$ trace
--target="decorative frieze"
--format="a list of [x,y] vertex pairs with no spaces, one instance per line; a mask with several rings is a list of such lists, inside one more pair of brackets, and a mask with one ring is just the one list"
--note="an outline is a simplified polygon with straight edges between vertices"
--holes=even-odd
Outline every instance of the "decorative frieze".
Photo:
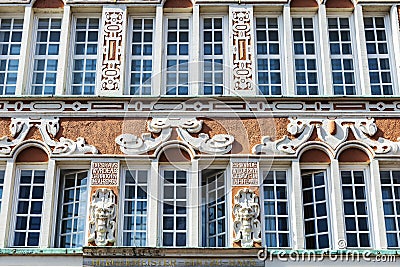
[[252,62],[254,54],[253,51],[253,44],[254,40],[252,30],[252,22],[253,14],[251,7],[230,7],[230,30],[233,70],[233,89],[236,94],[255,94],[254,77],[254,67]]
[[102,35],[101,39],[103,47],[102,51],[101,74],[100,90],[99,95],[122,95],[123,57],[124,45],[125,39],[126,17],[126,9],[118,7],[105,7],[103,10],[103,20]]
[[52,154],[55,155],[65,156],[70,155],[82,155],[88,153],[97,154],[98,150],[94,146],[88,145],[83,137],[78,137],[76,141],[62,137],[60,137],[58,142],[55,138],[60,129],[59,118],[53,118],[33,119],[27,118],[12,118],[10,126],[11,138],[7,136],[0,138],[0,154],[9,155],[14,147],[24,141],[29,131],[33,127],[38,128],[45,144],[52,148]]
[[261,224],[258,218],[260,214],[259,198],[254,191],[248,188],[244,188],[239,190],[237,194],[234,197],[234,204],[233,209],[234,221],[233,225],[234,231],[234,235],[233,242],[238,242],[242,247],[246,248],[253,247],[255,242],[260,243],[262,238],[260,237],[261,231]]
[[[369,147],[376,154],[385,154],[398,155],[400,151],[400,142],[394,142],[384,138],[380,137],[376,140],[370,138],[376,134],[378,129],[373,119],[322,119],[318,118],[312,119],[303,119],[289,118],[290,122],[287,126],[287,130],[293,137],[286,136],[273,142],[269,136],[263,136],[262,143],[253,147],[253,154],[279,155],[296,154],[300,147],[313,143],[316,144],[320,143],[329,149],[334,156],[337,152],[339,147],[347,142],[350,132],[353,134],[357,142]],[[314,131],[315,128],[319,140],[310,141],[310,139]]]
[[116,197],[114,193],[111,189],[101,188],[96,190],[92,197],[91,203],[89,209],[89,235],[88,242],[93,243],[98,246],[114,245],[116,241],[115,237],[116,225],[116,213],[117,215]]
[[[179,136],[186,144],[194,149],[206,154],[225,154],[231,151],[234,140],[233,136],[226,134],[218,134],[210,138],[208,134],[200,133],[202,127],[203,121],[195,118],[176,119],[170,118],[153,118],[146,126],[151,133],[143,133],[141,138],[132,134],[123,134],[117,137],[115,141],[120,147],[121,151],[125,154],[130,155],[137,155],[146,153],[159,147],[163,143],[169,140],[171,136],[173,128],[175,128]],[[158,137],[154,138],[150,134],[154,133],[158,134]],[[193,137],[192,134],[195,134],[198,133],[198,137]]]

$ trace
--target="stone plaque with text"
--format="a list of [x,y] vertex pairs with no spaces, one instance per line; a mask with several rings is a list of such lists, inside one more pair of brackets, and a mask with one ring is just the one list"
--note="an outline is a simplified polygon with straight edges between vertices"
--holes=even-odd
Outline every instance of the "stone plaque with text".
[[257,162],[232,162],[231,167],[232,186],[258,186],[259,184],[259,163]]
[[118,186],[119,184],[119,162],[92,162],[91,169],[91,185],[94,186]]

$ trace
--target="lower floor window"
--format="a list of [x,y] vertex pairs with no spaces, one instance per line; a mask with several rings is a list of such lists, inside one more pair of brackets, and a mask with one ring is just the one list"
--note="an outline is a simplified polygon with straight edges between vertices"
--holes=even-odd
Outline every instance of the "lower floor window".
[[33,246],[31,247],[39,246],[41,226],[42,222],[42,215],[45,181],[45,170],[29,170],[25,169],[20,171],[17,180],[18,185],[17,187],[17,200],[15,210],[15,223],[13,229],[13,238],[12,245],[15,246]]

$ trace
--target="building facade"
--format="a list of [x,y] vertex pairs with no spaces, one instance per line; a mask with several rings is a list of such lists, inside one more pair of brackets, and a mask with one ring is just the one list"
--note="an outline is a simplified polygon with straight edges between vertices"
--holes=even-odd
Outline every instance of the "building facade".
[[376,265],[396,266],[400,259],[400,53],[399,1],[357,0],[244,0],[238,1],[142,0],[94,1],[66,0],[5,0],[0,2],[0,266],[243,266]]

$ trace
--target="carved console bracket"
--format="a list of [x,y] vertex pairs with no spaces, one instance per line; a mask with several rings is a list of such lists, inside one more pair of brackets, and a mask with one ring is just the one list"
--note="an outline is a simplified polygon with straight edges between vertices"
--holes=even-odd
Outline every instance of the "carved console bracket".
[[80,155],[88,153],[97,154],[98,150],[93,146],[87,145],[83,137],[78,137],[76,141],[62,137],[57,142],[54,138],[60,130],[59,118],[43,119],[17,118],[12,118],[10,126],[11,138],[7,136],[0,138],[0,154],[6,155],[11,154],[12,148],[24,141],[31,127],[38,127],[44,142],[50,147],[53,147],[52,154],[55,155]]
[[[287,126],[287,131],[296,138],[290,138],[286,136],[279,140],[274,141],[268,136],[263,136],[261,144],[254,146],[252,151],[254,154],[281,155],[296,154],[298,148],[310,142],[317,143],[321,143],[327,146],[335,155],[340,146],[348,141],[349,133],[351,131],[357,142],[361,143],[371,148],[377,154],[381,154],[398,155],[400,151],[400,142],[394,142],[381,137],[376,140],[370,139],[378,130],[373,118],[369,119],[337,119],[333,120],[329,119],[301,119],[289,118],[290,122]],[[315,128],[319,141],[309,141]]]
[[[169,140],[171,136],[173,128],[176,128],[178,134],[182,141],[196,150],[206,154],[225,154],[231,151],[234,140],[233,136],[226,134],[219,134],[210,138],[208,134],[200,133],[202,127],[203,121],[195,118],[182,119],[164,118],[153,118],[146,126],[151,133],[144,133],[141,138],[131,134],[123,134],[117,137],[115,141],[119,145],[122,152],[128,155],[136,155],[143,154],[155,149],[165,142]],[[151,135],[152,132],[160,135],[154,139]],[[199,133],[197,137],[192,136],[193,133]]]
[[96,190],[92,197],[92,201],[89,208],[90,209],[89,228],[89,234],[88,243],[94,243],[98,246],[104,246],[115,243],[116,219],[116,208],[117,210],[116,201],[116,197],[113,191],[105,188],[101,188]]
[[261,240],[260,233],[261,235],[261,225],[258,219],[260,212],[259,199],[255,192],[248,188],[243,188],[245,189],[240,189],[234,198],[234,204],[233,208],[234,222],[233,226],[234,228],[234,235],[233,242],[239,242],[242,247],[246,248],[253,247],[255,242],[259,243]]

